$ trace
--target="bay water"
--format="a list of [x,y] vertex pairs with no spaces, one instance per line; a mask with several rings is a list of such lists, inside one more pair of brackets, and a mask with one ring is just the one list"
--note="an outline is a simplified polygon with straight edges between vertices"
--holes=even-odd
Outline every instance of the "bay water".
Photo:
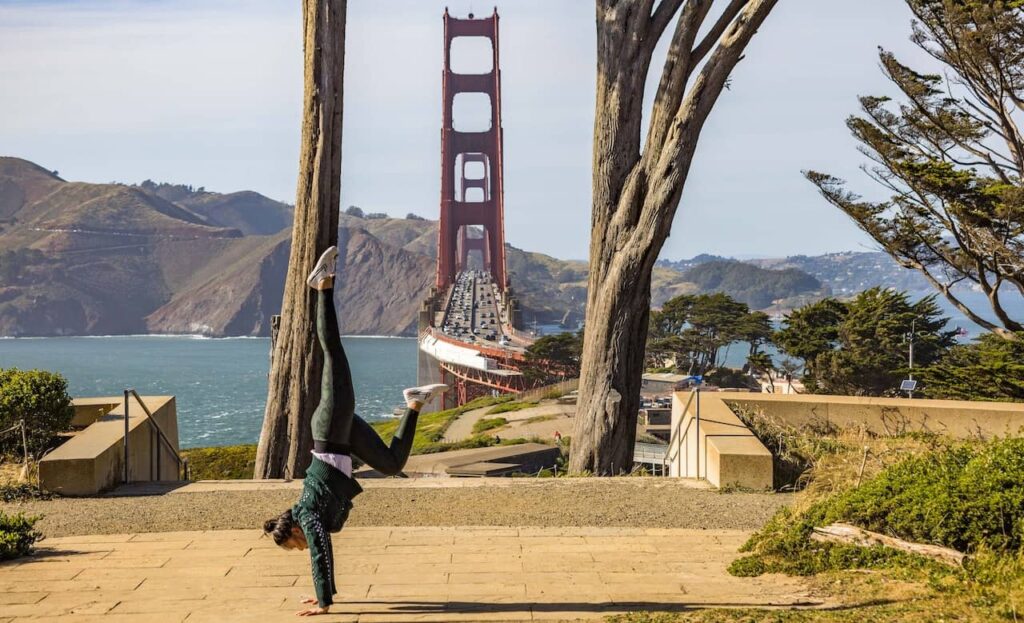
[[[270,338],[233,338],[213,339],[188,336],[113,336],[105,337],[0,338],[0,368],[43,369],[61,373],[68,381],[72,397],[121,396],[125,388],[135,388],[140,395],[172,395],[176,397],[180,443],[183,448],[253,443],[258,440],[266,401]],[[357,397],[357,412],[370,422],[391,416],[393,409],[403,403],[401,390],[416,384],[416,346],[414,338],[346,337],[342,340],[349,360]]]

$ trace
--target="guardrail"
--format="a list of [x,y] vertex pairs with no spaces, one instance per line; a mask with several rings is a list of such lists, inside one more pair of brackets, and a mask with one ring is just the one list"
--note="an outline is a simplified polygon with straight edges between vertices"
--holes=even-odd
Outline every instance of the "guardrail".
[[[686,477],[689,473],[688,446],[686,445],[691,428],[691,425],[695,424],[696,443],[695,478],[700,478],[700,445],[699,441],[700,417],[700,391],[699,386],[691,391],[682,411],[682,417],[680,421],[680,425],[671,431],[668,447],[664,455],[662,467],[668,469],[669,464],[676,462],[679,457],[680,449],[685,452],[683,461],[684,469],[680,476]],[[695,417],[688,420],[685,416],[691,406],[695,401]],[[685,429],[680,431],[683,421],[687,422]]]
[[[124,416],[124,439],[123,443],[124,453],[124,467],[123,480],[125,484],[130,483],[129,462],[129,409],[130,397],[134,397],[143,411],[158,440],[155,460],[156,464],[156,476],[155,480],[159,480],[161,475],[160,462],[161,453],[159,445],[162,442],[172,454],[176,462],[178,476],[185,480],[189,479],[188,461],[182,458],[166,436],[154,417],[135,389],[124,389],[124,402],[123,406]],[[151,480],[154,480],[152,462],[151,463]]]

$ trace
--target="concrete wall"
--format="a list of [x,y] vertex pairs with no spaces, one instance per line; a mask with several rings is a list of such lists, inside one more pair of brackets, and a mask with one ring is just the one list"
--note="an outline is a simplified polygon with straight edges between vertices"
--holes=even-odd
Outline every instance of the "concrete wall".
[[1024,404],[976,401],[930,400],[819,395],[728,394],[721,397],[733,409],[745,408],[752,409],[787,424],[796,426],[813,425],[828,428],[862,428],[877,435],[893,435],[911,432],[931,432],[959,438],[986,438],[1024,434]]
[[797,395],[715,392],[700,392],[700,423],[697,419],[697,401],[690,392],[676,392],[673,398],[671,433],[668,451],[669,475],[678,477],[703,478],[715,486],[739,486],[753,489],[770,488],[772,484],[772,465],[770,453],[735,414],[738,410],[747,409],[792,426],[817,426],[823,431],[854,428],[880,435],[894,435],[912,432],[931,432],[959,438],[988,438],[1024,434],[1024,404],[974,401],[922,400],[801,394]]
[[669,475],[674,477],[703,478],[715,487],[736,486],[751,489],[771,489],[773,481],[772,457],[770,453],[736,416],[721,398],[725,395],[717,392],[700,392],[699,397],[699,421],[697,417],[698,399],[691,392],[676,392],[673,396],[671,435],[667,452]]
[[[75,399],[76,417],[80,406],[83,414],[93,414],[106,409],[93,423],[43,458],[39,465],[40,487],[65,495],[94,495],[122,483],[124,462],[124,405],[121,397],[94,399]],[[147,420],[141,406],[133,398],[129,404],[129,478],[133,481],[174,480],[179,478],[177,464],[171,452],[158,439],[152,426]],[[176,451],[179,446],[175,398],[171,396],[146,396],[142,399]],[[157,471],[158,451],[160,465]]]

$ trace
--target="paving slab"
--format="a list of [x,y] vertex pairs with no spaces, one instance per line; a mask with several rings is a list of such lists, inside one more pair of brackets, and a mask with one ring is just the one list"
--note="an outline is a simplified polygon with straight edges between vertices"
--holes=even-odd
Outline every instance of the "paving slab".
[[[334,539],[339,594],[332,613],[321,621],[388,622],[595,620],[610,614],[639,610],[660,611],[715,606],[809,607],[819,604],[800,579],[776,576],[749,579],[731,577],[724,571],[749,533],[736,531],[552,528],[355,527],[345,530]],[[0,565],[0,623],[51,621],[113,623],[119,621],[292,621],[300,599],[313,593],[306,554],[279,549],[256,531],[231,530],[48,538],[33,556]]]

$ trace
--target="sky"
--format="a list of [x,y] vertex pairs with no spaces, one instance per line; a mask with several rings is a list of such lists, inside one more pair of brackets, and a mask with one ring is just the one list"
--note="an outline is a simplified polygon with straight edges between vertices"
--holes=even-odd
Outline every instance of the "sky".
[[[136,183],[145,179],[188,184],[222,192],[250,189],[289,203],[294,202],[302,86],[301,11],[297,0],[0,0],[0,154],[30,159],[72,181]],[[750,45],[706,125],[663,258],[678,259],[704,253],[747,258],[874,249],[873,243],[801,176],[802,169],[824,170],[846,179],[867,196],[877,192],[859,167],[864,162],[845,126],[846,117],[856,111],[858,94],[895,94],[878,69],[877,47],[885,47],[916,67],[934,69],[909,41],[910,13],[900,0],[782,0]],[[504,132],[506,240],[515,246],[564,258],[586,259],[589,240],[595,44],[594,4],[588,0],[505,0],[499,3]],[[432,219],[438,216],[443,12],[489,14],[496,3],[464,0],[350,0],[348,6],[341,204],[400,217],[412,212]]]

